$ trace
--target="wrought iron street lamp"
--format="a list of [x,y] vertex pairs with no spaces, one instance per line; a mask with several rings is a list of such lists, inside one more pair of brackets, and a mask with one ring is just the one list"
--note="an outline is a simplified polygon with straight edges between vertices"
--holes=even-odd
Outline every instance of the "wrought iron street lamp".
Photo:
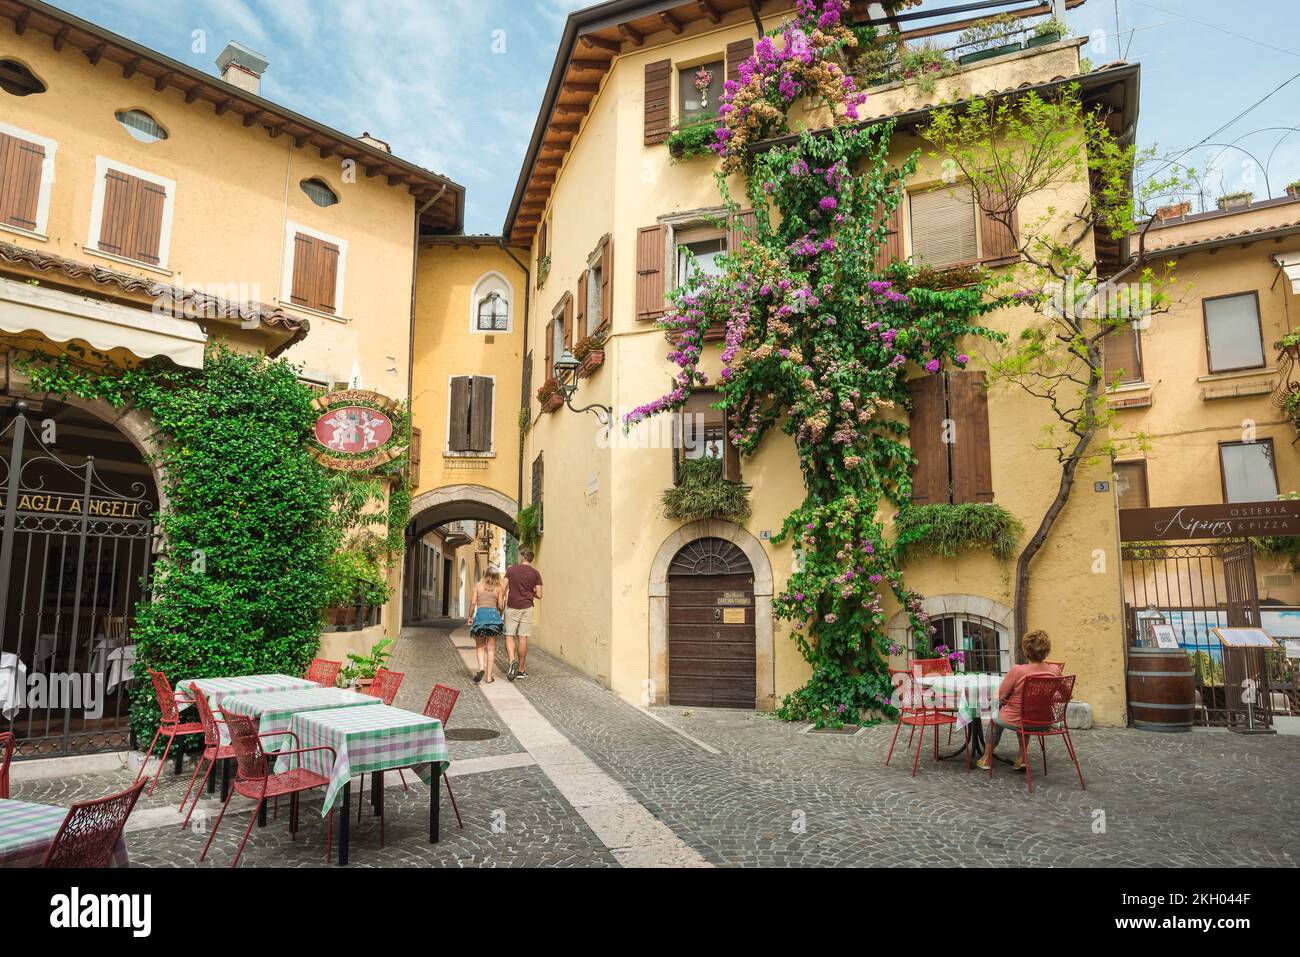
[[595,403],[579,409],[572,406],[572,399],[577,390],[578,380],[577,374],[582,363],[574,357],[570,350],[565,349],[560,357],[555,362],[553,368],[554,377],[566,406],[575,413],[592,412],[601,424],[609,429],[613,420],[613,411],[611,407]]

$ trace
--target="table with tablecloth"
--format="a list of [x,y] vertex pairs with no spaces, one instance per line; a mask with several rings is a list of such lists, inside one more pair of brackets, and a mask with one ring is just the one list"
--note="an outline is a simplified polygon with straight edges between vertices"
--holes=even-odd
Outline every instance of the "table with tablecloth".
[[339,835],[340,843],[339,864],[347,864],[350,781],[355,776],[373,772],[378,779],[372,788],[372,795],[382,802],[384,770],[411,768],[430,786],[430,842],[438,842],[440,777],[451,762],[441,721],[382,704],[373,706],[302,712],[293,715],[289,729],[298,738],[298,747],[304,749],[322,746],[333,747],[335,754],[332,760],[329,752],[317,751],[278,759],[274,768],[279,773],[299,766],[329,779],[321,812],[324,817],[338,801],[342,807]]
[[[293,716],[300,713],[365,706],[382,706],[381,699],[346,689],[313,687],[286,691],[232,694],[224,697],[221,707],[226,711],[254,718],[258,723],[259,734],[266,735],[272,733],[289,731]],[[263,741],[264,750],[271,752],[292,747],[290,735]]]
[[230,677],[185,679],[176,686],[176,692],[190,694],[195,687],[205,694],[214,712],[220,708],[225,697],[231,695],[298,690],[319,687],[317,683],[308,679],[278,674]]
[[962,748],[949,758],[962,753],[969,747],[973,758],[983,754],[985,743],[982,724],[984,720],[996,717],[998,709],[998,690],[1004,676],[997,674],[960,673],[956,674],[922,676],[918,681],[922,690],[924,707],[954,711],[959,729],[964,729],[966,740]]
[[[0,798],[0,868],[39,867],[68,813],[68,808]],[[119,837],[112,854],[111,866],[118,867],[130,866],[124,835]]]

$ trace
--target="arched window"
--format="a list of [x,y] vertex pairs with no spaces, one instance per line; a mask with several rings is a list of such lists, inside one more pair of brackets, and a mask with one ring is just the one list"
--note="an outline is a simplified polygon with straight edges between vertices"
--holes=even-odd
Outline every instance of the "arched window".
[[501,274],[490,271],[475,284],[470,301],[470,331],[476,333],[485,334],[508,333],[512,331],[513,289]]
[[11,95],[24,96],[46,92],[47,87],[24,65],[15,59],[0,59],[0,88]]
[[477,330],[484,332],[503,332],[508,330],[509,322],[509,311],[506,301],[499,292],[494,290],[481,300],[478,305],[477,320]]
[[930,621],[935,630],[931,638],[932,648],[942,644],[950,651],[960,651],[966,656],[961,670],[972,673],[1007,673],[1013,662],[1013,655],[1006,628],[991,620],[974,615],[962,614],[951,614],[933,617]]
[[116,111],[115,118],[137,142],[150,143],[168,138],[168,133],[149,113],[139,110]]
[[300,186],[303,191],[315,205],[322,207],[328,207],[339,203],[339,197],[324,181],[318,178],[309,178],[301,181]]

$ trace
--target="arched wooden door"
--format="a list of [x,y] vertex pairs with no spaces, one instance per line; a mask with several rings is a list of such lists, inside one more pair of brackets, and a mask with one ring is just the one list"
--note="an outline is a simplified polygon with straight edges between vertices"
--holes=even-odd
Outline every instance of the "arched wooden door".
[[756,647],[753,570],[747,558],[737,546],[723,539],[707,538],[690,542],[674,557],[669,570],[668,700],[671,705],[754,709],[756,700]]

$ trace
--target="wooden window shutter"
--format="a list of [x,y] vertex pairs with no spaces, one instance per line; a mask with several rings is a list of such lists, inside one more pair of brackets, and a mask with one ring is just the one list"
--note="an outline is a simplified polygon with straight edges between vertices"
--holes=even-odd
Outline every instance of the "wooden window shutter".
[[134,222],[131,230],[129,251],[125,254],[130,258],[155,265],[159,263],[163,213],[166,197],[166,188],[143,180],[138,180]]
[[565,348],[571,350],[573,345],[574,315],[574,301],[572,296],[568,296],[565,301],[563,317],[564,329],[563,341]]
[[470,451],[469,405],[471,377],[460,376],[451,379],[451,387],[449,417],[448,450],[454,452]]
[[669,135],[671,122],[671,92],[672,64],[671,60],[663,60],[645,65],[645,76],[644,145],[649,146],[663,143]]
[[901,226],[902,214],[902,199],[888,215],[884,203],[879,203],[877,211],[877,220],[885,219],[886,233],[884,242],[876,250],[873,268],[873,272],[880,273],[889,265],[903,258]]
[[554,365],[555,359],[553,346],[555,339],[554,330],[557,319],[553,317],[546,325],[544,330],[545,346],[545,366],[543,371],[542,384],[551,381],[554,377]]
[[637,317],[639,321],[656,320],[663,314],[665,289],[664,266],[665,228],[662,224],[638,229],[636,303]]
[[611,235],[606,241],[601,253],[601,305],[600,326],[605,329],[609,326],[612,316],[613,239]]
[[1103,365],[1105,372],[1105,381],[1107,385],[1143,381],[1144,376],[1141,357],[1140,333],[1131,322],[1109,331],[1102,341]]
[[[1009,211],[1011,230],[999,219],[988,214],[981,203],[979,212],[981,223],[981,260],[986,262],[1019,258],[1019,236],[1018,209],[1013,207]],[[994,194],[987,205],[999,211],[1006,201],[1002,194]]]
[[293,303],[321,311],[333,313],[336,308],[335,296],[340,248],[336,245],[302,233],[294,235],[294,256],[290,298]]
[[726,50],[726,80],[740,83],[739,68],[740,64],[754,55],[754,42],[751,37],[728,44]]
[[318,240],[317,269],[315,284],[316,296],[314,308],[326,312],[334,313],[337,305],[336,301],[337,275],[340,252],[339,246]]
[[534,374],[533,366],[535,361],[535,356],[533,351],[529,350],[526,356],[523,371],[522,396],[522,407],[531,413],[530,405],[533,388]]
[[732,413],[728,411],[723,414],[724,479],[735,482],[741,482],[741,465],[739,449],[733,443],[731,439],[731,431],[733,423]]
[[30,230],[35,230],[45,152],[44,146],[0,133],[0,222]]
[[471,452],[492,452],[494,396],[494,382],[490,377],[474,376],[470,384],[469,444]]
[[954,423],[951,448],[952,504],[991,503],[993,498],[987,390],[985,386],[985,372],[955,372],[948,375],[948,391],[950,415]]
[[408,454],[407,476],[409,486],[413,489],[419,487],[422,447],[422,430],[412,426]]
[[139,181],[134,177],[110,169],[105,172],[105,186],[98,247],[103,251],[125,256],[129,247],[136,197],[136,185]]
[[910,419],[910,438],[912,455],[917,459],[912,476],[912,501],[916,504],[939,504],[948,502],[948,460],[947,447],[943,440],[947,408],[943,375],[928,375],[907,382],[912,408]]
[[539,452],[533,464],[532,471],[532,504],[537,506],[537,530],[540,535],[543,531],[544,517],[543,495],[544,491],[544,474],[543,453]]
[[311,278],[315,271],[314,261],[316,254],[316,241],[311,237],[299,233],[294,235],[293,267],[291,287],[291,302],[297,305],[310,306],[313,294]]
[[586,317],[588,305],[588,292],[589,270],[583,270],[578,280],[577,289],[576,326],[578,332],[579,340],[585,336],[586,324]]
[[739,253],[747,239],[753,236],[756,228],[756,212],[752,209],[746,209],[737,212],[731,217],[728,234],[728,252],[734,254]]
[[538,259],[539,265],[544,260],[548,253],[548,223],[544,221],[540,227],[538,243]]
[[977,206],[969,185],[963,184],[951,187],[946,186],[910,194],[912,246],[912,257],[916,262],[938,269],[973,263],[980,259],[976,231]]

